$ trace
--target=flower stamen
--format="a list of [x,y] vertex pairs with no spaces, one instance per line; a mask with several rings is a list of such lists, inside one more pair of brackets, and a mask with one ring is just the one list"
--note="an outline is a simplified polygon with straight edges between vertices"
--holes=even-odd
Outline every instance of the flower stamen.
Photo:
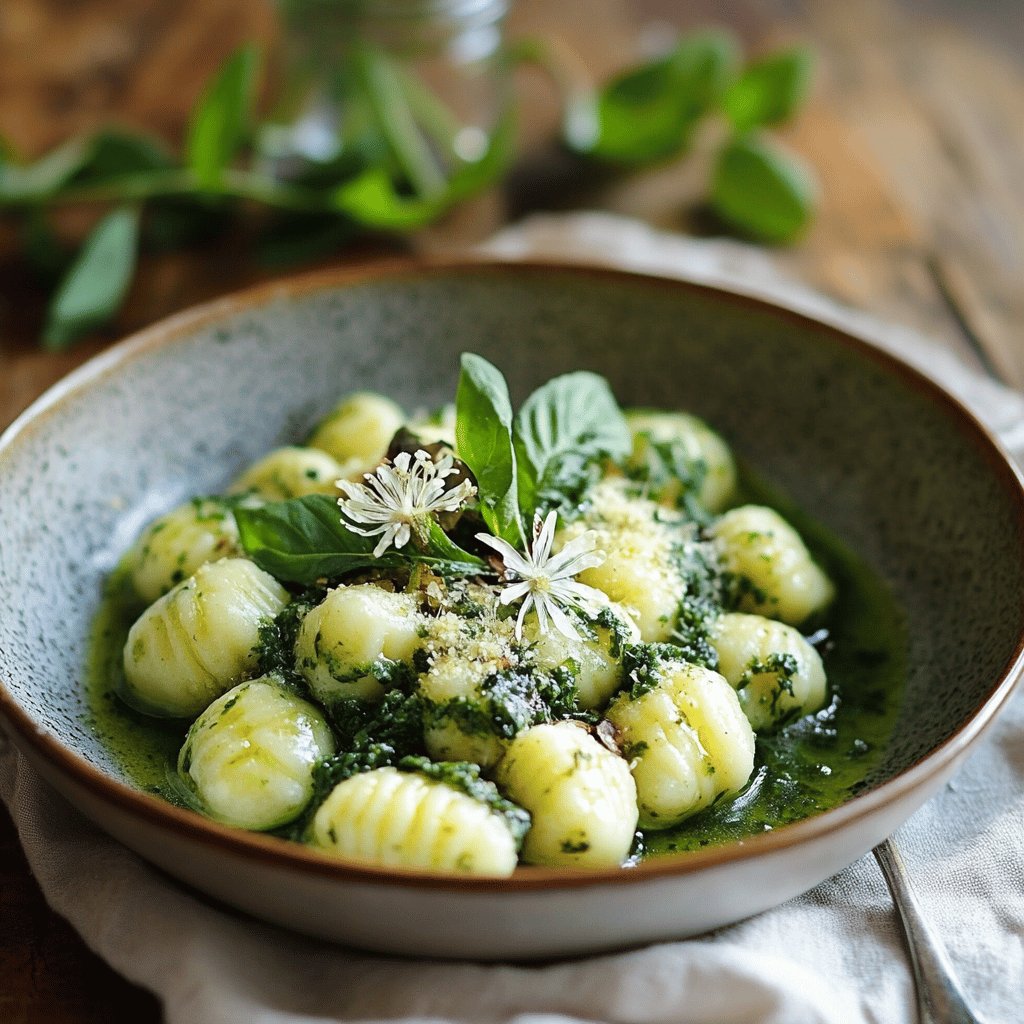
[[345,526],[354,533],[367,537],[381,535],[372,555],[379,558],[392,544],[396,550],[408,543],[413,531],[424,527],[431,515],[440,512],[455,512],[477,492],[475,488],[467,479],[447,490],[445,484],[446,478],[459,472],[451,455],[446,455],[435,462],[427,451],[420,449],[411,455],[407,452],[398,453],[390,464],[384,463],[373,472],[364,475],[365,484],[342,480],[336,482],[344,496],[338,502]]
[[573,578],[582,571],[602,564],[606,556],[596,548],[596,534],[589,530],[571,541],[555,554],[551,554],[557,520],[557,511],[550,511],[544,520],[536,513],[533,524],[532,543],[528,543],[524,552],[519,552],[504,540],[485,533],[476,533],[476,539],[496,551],[502,558],[507,578],[512,582],[500,592],[499,603],[506,606],[522,600],[516,623],[516,638],[521,641],[524,621],[531,608],[535,610],[540,634],[546,633],[550,625],[569,639],[579,638],[579,634],[564,609],[592,614],[596,606],[607,603],[607,598],[598,590],[580,583]]

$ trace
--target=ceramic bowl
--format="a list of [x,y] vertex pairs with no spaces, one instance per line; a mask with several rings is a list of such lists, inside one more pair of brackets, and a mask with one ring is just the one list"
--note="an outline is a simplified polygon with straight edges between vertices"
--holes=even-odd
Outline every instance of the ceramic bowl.
[[[371,268],[306,277],[242,294],[169,319],[99,356],[42,397],[0,440],[0,595],[0,710],[15,742],[46,779],[107,831],[172,875],[219,900],[294,929],[376,950],[476,958],[528,958],[581,953],[694,934],[752,915],[816,885],[882,840],[950,776],[1006,699],[1024,660],[1024,493],[1019,476],[991,438],[950,396],[906,365],[835,329],[769,305],[710,288],[619,273],[551,266],[446,264]],[[477,351],[503,367],[517,398],[556,373],[587,367],[607,376],[623,403],[692,409],[721,429],[742,456],[868,561],[886,579],[909,618],[907,695],[884,763],[854,799],[826,813],[732,845],[603,872],[527,868],[505,881],[457,878],[338,863],[297,845],[220,826],[135,789],[91,730],[82,690],[88,635],[104,576],[147,520],[194,493],[213,493],[255,457],[304,433],[345,391],[377,388],[411,407],[431,406],[451,396],[461,350]]]

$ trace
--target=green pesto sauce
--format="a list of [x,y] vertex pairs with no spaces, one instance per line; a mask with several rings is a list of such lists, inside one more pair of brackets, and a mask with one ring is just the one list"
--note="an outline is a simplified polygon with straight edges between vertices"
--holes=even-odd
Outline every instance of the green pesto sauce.
[[[903,614],[884,585],[866,564],[800,510],[745,475],[741,501],[772,505],[796,528],[835,583],[838,597],[824,624],[830,631],[830,642],[823,654],[832,700],[825,709],[774,734],[758,738],[754,777],[739,797],[714,806],[675,829],[644,834],[640,858],[694,850],[747,837],[837,806],[858,793],[866,781],[884,762],[902,696],[904,676],[905,628]],[[141,788],[181,805],[175,765],[189,722],[154,719],[133,711],[116,696],[123,677],[122,652],[131,623],[142,610],[119,570],[111,578],[93,630],[88,667],[88,701],[94,730],[130,779]]]
[[906,642],[905,616],[889,590],[866,563],[797,507],[744,472],[740,504],[754,503],[772,506],[793,525],[836,585],[837,599],[821,625],[829,629],[830,639],[822,654],[832,700],[825,708],[771,735],[757,736],[754,774],[744,791],[735,799],[721,802],[671,830],[644,833],[640,858],[700,849],[750,836],[814,815],[843,803],[863,790],[866,780],[884,764],[903,696]]
[[190,723],[186,721],[154,718],[133,710],[117,695],[124,678],[122,654],[130,627],[144,608],[133,593],[125,572],[119,569],[108,579],[100,609],[93,625],[87,668],[87,702],[91,727],[132,782],[143,790],[157,794],[175,804],[181,804],[173,779],[179,751]]

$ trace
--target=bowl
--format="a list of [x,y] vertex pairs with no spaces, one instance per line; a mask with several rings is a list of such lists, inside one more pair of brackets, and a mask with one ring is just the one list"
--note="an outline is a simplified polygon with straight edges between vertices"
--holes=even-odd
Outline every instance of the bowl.
[[[16,745],[51,784],[110,834],[188,885],[237,908],[305,933],[380,951],[480,959],[522,959],[577,954],[696,934],[755,914],[817,885],[881,841],[952,775],[1006,700],[1024,662],[1024,488],[1006,455],[971,415],[929,379],[861,340],[769,304],[703,286],[615,272],[557,266],[450,263],[375,266],[308,276],[252,290],[171,318],[108,350],[41,397],[0,439],[0,593],[7,596],[0,626],[0,712]],[[883,578],[907,616],[906,688],[896,729],[879,767],[850,801],[817,816],[720,847],[646,861],[630,869],[583,871],[525,868],[503,881],[339,863],[299,845],[222,826],[136,789],[94,732],[82,691],[88,639],[104,578],[147,520],[193,494],[214,491],[267,449],[297,439],[347,390],[369,388],[389,393],[410,408],[435,404],[451,396],[461,350],[477,351],[504,369],[516,400],[556,373],[587,367],[607,376],[622,403],[691,409],[722,430],[739,455],[866,560]]]

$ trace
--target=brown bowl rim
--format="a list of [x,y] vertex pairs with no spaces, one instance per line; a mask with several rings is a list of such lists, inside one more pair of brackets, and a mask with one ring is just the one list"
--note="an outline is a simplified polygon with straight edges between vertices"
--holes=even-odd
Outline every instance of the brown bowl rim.
[[[938,776],[976,741],[1006,701],[1024,669],[1024,625],[1013,654],[975,710],[950,737],[896,776],[839,806],[765,833],[704,850],[646,860],[630,868],[594,869],[521,867],[509,878],[463,876],[342,861],[290,841],[225,826],[115,780],[64,745],[57,736],[39,728],[0,682],[0,718],[5,719],[17,739],[61,774],[121,812],[135,813],[151,824],[238,858],[354,883],[395,885],[444,891],[512,894],[543,889],[574,889],[678,876],[783,851],[861,820]],[[169,316],[119,342],[85,362],[42,394],[0,435],[0,459],[23,436],[74,394],[113,374],[134,358],[181,340],[208,323],[312,292],[367,283],[456,274],[578,275],[647,288],[695,293],[785,319],[805,329],[812,329],[882,365],[909,386],[937,400],[980,451],[1019,508],[1018,526],[1024,546],[1024,478],[994,436],[962,403],[939,384],[898,357],[830,323],[760,297],[718,285],[603,267],[544,260],[509,261],[476,257],[421,257],[383,260],[307,273],[251,287]]]

